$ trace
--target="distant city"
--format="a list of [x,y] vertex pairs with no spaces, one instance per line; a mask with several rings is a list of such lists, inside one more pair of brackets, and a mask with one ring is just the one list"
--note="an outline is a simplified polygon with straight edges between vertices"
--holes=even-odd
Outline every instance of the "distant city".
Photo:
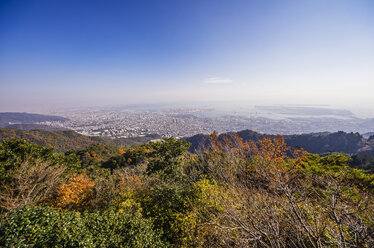
[[295,134],[321,132],[333,132],[338,131],[366,133],[374,131],[374,118],[358,118],[348,110],[323,107],[279,106],[255,106],[246,109],[242,108],[236,111],[228,110],[218,110],[210,107],[203,108],[177,107],[173,108],[144,106],[144,107],[133,106],[120,108],[97,108],[63,111],[52,113],[69,119],[68,121],[45,121],[38,124],[59,128],[71,129],[81,134],[91,136],[102,136],[114,138],[140,137],[152,134],[158,134],[164,137],[172,136],[177,138],[186,137],[201,133],[206,134],[216,131],[220,133],[227,132],[233,132],[248,129],[259,132],[271,134]]

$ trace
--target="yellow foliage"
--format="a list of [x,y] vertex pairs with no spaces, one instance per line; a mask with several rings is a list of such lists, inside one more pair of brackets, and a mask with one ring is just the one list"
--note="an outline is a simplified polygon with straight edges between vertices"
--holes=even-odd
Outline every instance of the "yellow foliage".
[[121,191],[120,198],[118,204],[118,208],[120,213],[130,213],[134,214],[138,216],[142,216],[142,213],[143,209],[141,208],[141,204],[136,200],[137,195],[136,194],[138,190],[142,188],[142,182],[140,177],[136,175],[128,175],[119,182],[117,186]]
[[121,147],[118,148],[118,153],[121,155],[125,153],[125,149]]
[[223,188],[217,185],[216,181],[211,182],[207,179],[203,179],[193,184],[196,192],[196,194],[198,198],[198,205],[202,206],[207,209],[218,211],[222,211],[223,209],[222,203],[223,203],[225,197]]
[[56,196],[50,201],[52,206],[57,208],[66,209],[79,209],[87,207],[93,199],[94,195],[94,191],[95,183],[88,176],[84,174],[80,174],[75,177],[70,183],[62,185],[60,188],[59,186]]

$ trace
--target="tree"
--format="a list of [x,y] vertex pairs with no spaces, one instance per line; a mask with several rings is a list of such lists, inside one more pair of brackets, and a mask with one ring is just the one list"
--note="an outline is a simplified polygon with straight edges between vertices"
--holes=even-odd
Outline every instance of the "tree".
[[20,165],[7,175],[7,180],[0,181],[0,209],[8,211],[21,207],[27,204],[37,203],[41,202],[44,198],[53,193],[56,189],[63,181],[63,175],[67,167],[58,165],[51,166],[47,161],[34,161],[24,160]]
[[83,210],[89,206],[94,198],[94,189],[95,185],[94,181],[90,179],[86,174],[80,174],[73,178],[69,184],[65,184],[58,188],[56,195],[51,196],[46,202],[50,202],[51,206],[58,208],[65,209]]

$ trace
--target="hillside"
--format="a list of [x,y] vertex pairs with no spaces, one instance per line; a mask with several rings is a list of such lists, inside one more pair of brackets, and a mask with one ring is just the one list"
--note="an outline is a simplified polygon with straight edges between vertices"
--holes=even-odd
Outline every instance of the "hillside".
[[[150,140],[160,138],[160,135],[150,135],[145,137],[127,138],[112,139],[104,137],[85,136],[70,130],[23,130],[11,128],[0,128],[0,141],[4,139],[25,139],[30,142],[45,146],[52,146],[59,151],[64,151],[77,148],[84,148],[96,143],[112,146],[129,146],[149,142]],[[294,148],[298,147],[302,148],[311,153],[321,154],[325,153],[338,152],[354,155],[356,154],[374,156],[374,139],[366,139],[357,133],[335,132],[337,133],[316,133],[297,135],[285,135],[284,138],[287,145]],[[198,153],[211,146],[211,140],[209,135],[199,134],[183,139],[191,143],[190,152]],[[245,141],[257,141],[267,137],[274,138],[274,135],[261,134],[250,130],[244,130],[236,133],[232,132],[219,135],[218,139],[222,141],[224,137],[232,138],[236,134]],[[15,125],[22,128],[24,125]],[[30,125],[25,125],[26,128]]]
[[101,145],[62,154],[45,147],[27,143],[23,140],[7,140],[0,143],[0,247],[55,247],[108,248],[125,247],[134,248],[239,247],[278,248],[322,247],[374,247],[374,175],[348,166],[349,156],[342,154],[319,155],[307,153],[297,149],[290,152],[282,137],[259,140],[257,144],[243,145],[239,141],[235,147],[223,147],[218,143],[211,149],[198,154],[188,153],[189,143],[169,137],[162,142],[152,142],[127,149],[112,149]]
[[101,137],[94,137],[86,136],[82,135],[70,130],[60,131],[36,130],[24,130],[5,128],[0,128],[0,141],[7,139],[25,139],[29,142],[45,146],[50,146],[54,147],[59,152],[66,151],[72,149],[81,149],[97,143],[106,145],[111,146],[129,146],[149,142],[150,140],[159,138],[159,135],[151,135],[143,137],[129,138],[113,139]]
[[[339,152],[350,154],[358,154],[364,152],[369,155],[374,155],[374,143],[364,138],[358,133],[334,132],[336,133],[316,133],[297,135],[285,135],[284,138],[287,145],[294,148],[298,147],[302,148],[311,153],[322,154],[322,153]],[[225,136],[229,138],[236,134],[245,141],[257,141],[266,137],[274,138],[274,135],[261,134],[250,130],[245,130],[235,133],[232,132],[219,135],[218,139],[222,141]],[[211,145],[211,143],[209,135],[198,134],[194,136],[184,139],[192,144],[190,150],[192,152],[200,152]]]
[[36,114],[27,113],[11,112],[2,112],[4,113],[0,113],[0,127],[5,127],[11,124],[32,124],[40,122],[51,121],[58,121],[63,122],[68,120],[69,119],[63,117],[57,116],[46,115]]

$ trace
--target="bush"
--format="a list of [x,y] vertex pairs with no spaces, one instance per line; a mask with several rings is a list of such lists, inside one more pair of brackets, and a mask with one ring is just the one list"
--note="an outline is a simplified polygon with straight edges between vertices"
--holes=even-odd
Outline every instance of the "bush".
[[36,161],[55,161],[56,159],[53,153],[53,148],[48,148],[34,144],[27,143],[27,141],[23,139],[19,140],[14,139],[12,140],[3,140],[0,144],[0,181],[7,182],[13,174],[15,170],[19,168],[21,164],[27,161],[31,162]]
[[93,247],[92,235],[87,228],[82,217],[75,212],[61,211],[46,207],[24,207],[12,212],[8,213],[5,220],[0,229],[0,245],[3,247]]
[[160,241],[160,237],[152,228],[153,226],[150,220],[148,220],[131,215],[123,214],[119,214],[112,210],[108,210],[103,212],[97,212],[90,214],[86,214],[86,225],[92,234],[93,236],[93,247],[162,247],[166,247],[166,245]]
[[87,213],[80,214],[76,212],[59,210],[47,207],[24,207],[8,214],[5,219],[0,228],[0,246],[3,247],[105,247],[166,247],[166,245],[160,241],[159,235],[152,229],[152,224],[149,220],[143,219],[128,215],[118,214],[112,210],[108,210],[103,212]]

